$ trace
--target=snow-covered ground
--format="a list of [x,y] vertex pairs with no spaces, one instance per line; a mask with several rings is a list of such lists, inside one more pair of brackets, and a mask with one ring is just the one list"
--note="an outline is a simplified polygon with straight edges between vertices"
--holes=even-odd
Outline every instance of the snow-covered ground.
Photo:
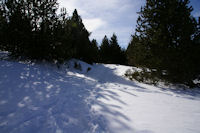
[[[92,66],[78,60],[82,67],[82,71],[73,69],[73,60],[58,69],[56,65],[45,63],[29,63],[0,60],[0,133],[104,133],[178,133],[200,133],[200,93],[198,89],[190,90],[184,90],[179,88],[173,89],[165,87],[158,87],[130,81],[123,77],[126,70],[130,68],[129,66],[96,64]],[[91,70],[87,72],[89,66]]]

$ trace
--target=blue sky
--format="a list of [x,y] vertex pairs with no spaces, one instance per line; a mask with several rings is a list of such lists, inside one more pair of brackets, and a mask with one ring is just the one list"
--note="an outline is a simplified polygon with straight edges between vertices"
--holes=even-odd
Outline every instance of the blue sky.
[[[80,14],[87,29],[92,33],[90,37],[92,40],[93,38],[97,39],[98,43],[101,43],[102,38],[106,35],[110,38],[114,32],[118,37],[118,41],[121,46],[121,47],[126,48],[131,38],[131,34],[133,34],[135,30],[136,22],[138,16],[137,12],[140,11],[141,6],[145,4],[145,0],[58,0],[59,4],[60,2],[60,7],[66,7],[67,9],[68,14],[71,15],[75,8],[77,9],[79,14]],[[200,0],[191,0],[191,4],[195,10],[191,13],[196,17],[200,16]]]

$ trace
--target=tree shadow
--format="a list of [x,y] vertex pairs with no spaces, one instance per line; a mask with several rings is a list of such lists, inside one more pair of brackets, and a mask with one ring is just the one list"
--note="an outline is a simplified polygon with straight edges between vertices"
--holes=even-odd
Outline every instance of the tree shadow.
[[[102,64],[98,64],[98,66],[95,66],[94,71],[94,72],[97,71],[99,72],[97,76],[96,73],[92,73],[92,71],[87,75],[91,76],[93,78],[98,80],[99,82],[104,84],[107,83],[121,84],[129,86],[134,90],[136,91],[148,93],[160,93],[174,96],[179,97],[183,97],[189,99],[194,100],[198,98],[200,98],[200,89],[198,88],[193,89],[185,88],[182,86],[174,86],[162,87],[150,85],[148,86],[152,86],[156,88],[156,89],[151,90],[136,84],[137,83],[126,79],[122,77],[117,75],[114,73],[115,69],[107,67],[106,66]],[[130,95],[136,95],[131,93],[127,91]],[[124,92],[127,90],[122,90],[122,89],[120,90]]]
[[89,105],[84,100],[90,96],[90,91],[87,86],[83,86],[85,82],[83,79],[67,75],[64,73],[56,69],[56,66],[40,65],[19,63],[15,62],[1,61],[0,66],[1,71],[0,72],[0,132],[56,132],[76,132],[89,131],[93,130],[92,114],[90,116],[90,109]]
[[[121,100],[117,93],[109,90],[104,90],[105,94],[102,93],[102,89],[98,87],[99,82],[84,77],[79,77],[66,74],[66,71],[57,69],[57,65],[45,64],[17,62],[11,62],[3,60],[4,61],[0,61],[0,126],[0,132],[25,133],[29,132],[32,133],[42,132],[57,133],[66,133],[70,132],[74,133],[91,132],[112,132],[108,126],[110,124],[105,115],[99,114],[92,106],[97,105],[101,108],[100,110],[113,118],[112,120],[117,122],[120,126],[119,132],[125,130],[131,132],[137,132],[122,121],[132,122],[127,116],[118,111],[121,107],[117,105],[110,105],[102,103],[98,99],[100,98],[109,100],[109,98],[126,106],[126,103]],[[125,84],[129,81],[124,81],[118,77],[119,82]],[[114,82],[114,80],[110,80],[109,82]],[[133,96],[137,95],[131,94]]]
[[[107,67],[106,66],[102,64],[98,64],[93,67],[93,71],[92,69],[88,74],[88,76],[92,78],[97,80],[100,83],[104,84],[108,83],[112,83],[118,85],[116,84],[120,84],[133,87],[141,89],[145,90],[143,91],[147,90],[146,88],[139,86],[135,83],[122,77],[123,76],[119,76],[114,73],[115,68],[111,68]],[[99,73],[96,73],[97,72]]]
[[158,89],[159,89],[164,93],[172,96],[186,98],[186,99],[195,100],[200,99],[200,90],[199,88],[195,88],[193,89],[177,86],[172,86],[170,87],[158,87]]

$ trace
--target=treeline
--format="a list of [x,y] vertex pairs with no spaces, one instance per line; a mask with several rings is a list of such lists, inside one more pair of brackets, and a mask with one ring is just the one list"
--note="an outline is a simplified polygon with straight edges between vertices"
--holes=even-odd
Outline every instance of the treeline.
[[[89,63],[97,62],[108,63],[117,63],[124,64],[125,61],[112,61],[111,56],[122,58],[118,56],[124,56],[123,52],[119,46],[117,41],[117,37],[114,35],[113,41],[108,41],[108,46],[112,52],[107,54],[107,48],[99,48],[95,40],[90,41],[89,38],[90,34],[85,27],[83,23],[81,18],[76,10],[74,11],[72,16],[68,16],[66,9],[62,8],[60,14],[57,13],[58,7],[57,0],[1,0],[0,3],[0,50],[5,50],[10,52],[11,56],[16,58],[20,57],[24,57],[30,59],[40,60],[55,61],[62,62],[71,58],[75,58],[80,59]],[[105,55],[101,53],[105,53],[110,59],[104,59]],[[120,54],[111,55],[116,52]],[[107,47],[107,44],[104,45]]]
[[24,57],[33,60],[38,60],[57,61],[61,63],[68,59],[75,58],[85,61],[92,64],[94,62],[117,64],[130,64],[128,65],[144,68],[142,72],[133,73],[129,73],[129,77],[134,78],[141,81],[158,80],[160,79],[169,82],[185,84],[192,87],[196,85],[193,81],[195,79],[200,79],[200,19],[197,21],[191,14],[193,9],[189,4],[190,0],[146,0],[146,4],[142,7],[137,20],[136,33],[132,35],[132,39],[128,46],[127,51],[121,48],[118,43],[117,36],[114,34],[109,40],[105,35],[100,46],[98,46],[97,42],[94,38],[91,42],[89,38],[91,33],[88,32],[83,23],[76,9],[71,16],[68,16],[66,9],[63,7],[58,15],[58,5],[57,0],[0,0],[0,50],[9,51],[10,55],[15,58]]
[[102,43],[99,50],[99,54],[100,58],[99,60],[101,63],[114,64],[127,64],[126,55],[126,51],[125,49],[121,49],[121,48],[118,43],[117,38],[117,37],[114,33],[110,40],[109,40],[106,35],[103,39],[102,42]]
[[200,79],[200,19],[197,21],[191,14],[193,9],[189,4],[190,0],[146,0],[146,5],[142,7],[137,20],[137,26],[136,31],[134,35],[132,35],[132,39],[127,49],[127,56],[129,65],[131,65],[150,69],[143,69],[143,72],[139,73],[132,74],[132,78],[142,80],[161,79],[169,82],[185,84],[193,87],[195,86],[194,79]]

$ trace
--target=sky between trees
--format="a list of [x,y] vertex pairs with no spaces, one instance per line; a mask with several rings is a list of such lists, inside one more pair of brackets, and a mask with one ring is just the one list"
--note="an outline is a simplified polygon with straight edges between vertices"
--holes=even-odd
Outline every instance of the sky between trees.
[[[106,35],[109,37],[111,37],[114,31],[118,37],[118,40],[121,47],[126,48],[131,39],[131,34],[134,34],[135,30],[136,22],[138,16],[137,12],[140,11],[141,6],[145,4],[145,0],[91,0],[58,0],[59,4],[60,2],[60,7],[66,7],[68,12],[70,16],[76,7],[76,9],[78,9],[79,14],[80,14],[87,29],[92,33],[90,37],[91,39],[95,38],[100,45],[101,42],[103,37]],[[200,16],[200,1],[198,0],[190,0],[191,4],[194,9],[192,13],[193,16],[196,17]]]

